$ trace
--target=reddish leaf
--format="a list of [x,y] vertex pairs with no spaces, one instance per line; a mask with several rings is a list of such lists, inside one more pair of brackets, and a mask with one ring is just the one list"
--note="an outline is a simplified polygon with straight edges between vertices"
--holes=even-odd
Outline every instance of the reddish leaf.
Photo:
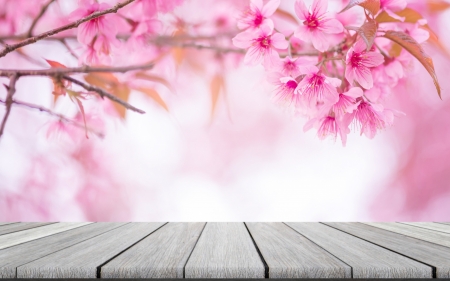
[[[122,100],[126,102],[128,102],[129,96],[131,91],[130,90],[128,86],[123,84],[119,84],[110,90],[116,96]],[[126,111],[127,111],[125,107],[115,102],[113,104],[119,116],[121,119],[125,119],[126,115]]]
[[[400,17],[401,17],[405,18],[404,22],[412,23],[416,23],[418,20],[423,19],[422,15],[418,12],[410,8],[405,8],[404,10],[394,13],[396,14]],[[401,21],[392,17],[387,13],[383,11],[376,17],[376,21],[379,23],[392,22],[401,22]]]
[[372,48],[377,32],[378,28],[377,22],[375,20],[368,18],[368,21],[363,24],[358,30],[358,34],[359,34],[366,44],[367,48],[367,52],[368,51]]
[[160,96],[157,91],[153,90],[155,89],[140,87],[136,87],[135,89],[145,94],[151,98],[162,107],[167,111],[169,111],[169,110],[166,104],[162,98]]
[[77,105],[83,118],[84,125],[86,138],[89,139],[88,134],[87,124],[86,121],[84,108],[81,101],[80,102],[80,98],[82,98],[82,94],[79,92],[74,91],[70,90],[67,90],[67,94],[68,93],[71,100],[76,102]]
[[443,0],[428,0],[427,2],[428,8],[430,12],[440,12],[444,11],[449,8],[450,8],[450,3]]
[[50,68],[67,68],[66,66],[58,62],[50,60],[45,59],[47,63],[52,67]]
[[224,79],[222,75],[218,74],[216,74],[212,79],[210,85],[211,98],[212,102],[212,107],[211,114],[213,115],[215,111],[217,104],[218,99],[220,94],[221,89],[224,89]]
[[425,68],[431,76],[432,78],[439,96],[441,99],[441,90],[434,67],[432,59],[426,54],[420,45],[416,40],[409,35],[403,32],[397,31],[390,31],[392,30],[386,32],[383,36],[391,40],[396,43],[402,47],[414,56]]
[[[53,98],[54,103],[53,104],[55,105],[59,97],[59,96],[67,94],[66,93],[66,87],[70,86],[72,84],[71,83],[58,78],[52,78],[54,88],[52,94],[54,95]],[[58,62],[50,60],[45,59],[48,64],[49,64],[51,68],[67,68],[66,66]]]
[[376,15],[380,9],[380,0],[350,0],[347,6],[342,10],[338,13],[341,13],[357,5],[361,6],[362,7],[368,11],[373,15]]
[[285,20],[295,24],[298,24],[297,18],[295,17],[290,13],[281,9],[277,9],[274,14],[274,15],[278,16],[283,19],[285,19]]
[[170,91],[174,92],[174,90],[170,83],[165,79],[161,77],[143,72],[140,72],[136,74],[135,77],[138,78],[150,81],[155,82],[162,84],[167,87]]

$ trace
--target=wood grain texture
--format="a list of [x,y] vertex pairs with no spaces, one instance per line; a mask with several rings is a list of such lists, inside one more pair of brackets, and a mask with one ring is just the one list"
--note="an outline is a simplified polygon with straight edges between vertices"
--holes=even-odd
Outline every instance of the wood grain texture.
[[265,261],[269,268],[269,278],[351,278],[351,268],[316,245],[284,224],[277,222],[272,223],[246,223],[249,230]]
[[58,223],[52,224],[30,229],[24,230],[17,232],[7,234],[0,236],[0,249],[2,249],[16,245],[26,242],[34,240],[57,233],[69,230],[75,228],[90,224],[89,222],[85,222],[81,223]]
[[450,234],[450,225],[440,224],[441,223],[427,222],[402,222],[400,223],[418,227],[419,227],[431,230],[438,231]]
[[130,223],[119,227],[100,235],[34,261],[17,268],[17,278],[96,278],[97,274],[97,268],[116,256],[163,225],[165,223]]
[[53,223],[28,222],[25,223],[17,223],[0,226],[0,235],[3,235],[28,229],[39,227],[51,224]]
[[16,268],[45,256],[89,239],[123,225],[126,223],[94,223],[80,227],[28,242],[5,249],[0,250],[0,278],[16,278]]
[[185,278],[265,278],[265,268],[263,263],[244,224],[242,223],[227,223],[207,223],[185,267]]
[[0,222],[0,226],[12,224],[17,222]]
[[435,231],[431,230],[403,224],[397,223],[375,222],[366,223],[365,224],[380,228],[397,233],[429,242],[448,247],[450,247],[450,234]]
[[320,223],[286,223],[291,227],[321,247],[353,268],[353,278],[432,278],[432,267],[428,266],[385,249],[336,229]]
[[206,223],[169,223],[158,230],[122,254],[115,258],[104,266],[101,267],[101,278],[183,278],[183,273],[184,267]]
[[323,224],[325,224],[365,240],[393,251],[411,258],[428,265],[430,265],[436,268],[436,278],[450,278],[450,252],[449,248],[414,238],[406,236],[379,228],[360,223],[336,223],[328,222]]
[[450,225],[450,222],[435,222],[441,224]]

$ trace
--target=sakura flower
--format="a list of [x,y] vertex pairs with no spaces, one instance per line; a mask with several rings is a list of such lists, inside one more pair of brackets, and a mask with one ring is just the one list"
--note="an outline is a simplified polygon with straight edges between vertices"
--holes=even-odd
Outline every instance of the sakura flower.
[[398,16],[395,12],[401,11],[402,10],[406,8],[407,4],[406,0],[380,0],[380,10],[382,10],[386,12],[389,16],[398,20],[403,21],[406,19],[403,17]]
[[367,137],[372,139],[375,136],[378,129],[384,129],[387,125],[385,122],[383,112],[383,106],[379,104],[375,104],[364,101],[361,101],[355,113],[355,119],[357,123],[361,128],[361,135],[364,133]]
[[288,47],[288,43],[285,38],[281,33],[273,33],[273,25],[268,24],[266,25],[262,25],[260,29],[254,32],[252,31],[247,31],[239,33],[232,39],[235,46],[241,48],[248,49],[244,59],[244,64],[255,65],[264,61],[264,66],[269,67],[274,65],[276,59],[280,57],[275,49],[285,49]]
[[180,5],[183,1],[184,0],[139,0],[142,6],[142,12],[144,13],[144,17],[151,17],[155,16],[158,12],[162,12],[166,13],[172,11],[176,6]]
[[328,77],[322,74],[317,67],[312,67],[312,71],[305,76],[299,84],[298,87],[299,91],[302,95],[302,99],[305,103],[306,106],[313,107],[318,103],[322,103],[333,104],[338,101],[338,94],[336,88],[340,85],[341,81],[340,79]]
[[363,40],[358,40],[355,44],[347,53],[346,61],[347,67],[345,72],[345,76],[347,80],[352,84],[355,79],[364,89],[369,89],[373,87],[373,78],[371,72],[369,68],[376,67],[384,62],[384,57],[380,53],[369,51],[368,53],[366,50],[366,45]]
[[308,121],[305,125],[303,129],[304,133],[313,127],[317,127],[317,136],[322,140],[331,135],[335,142],[339,133],[343,146],[346,146],[347,134],[351,131],[347,128],[351,121],[348,117],[340,120],[333,115],[333,112],[322,117],[314,118]]
[[360,102],[358,101],[357,103],[356,99],[362,96],[363,92],[361,88],[357,87],[350,88],[347,92],[339,94],[339,99],[332,107],[333,112],[337,115],[336,116],[340,117],[347,113],[351,113],[358,108],[358,106]]
[[343,25],[336,19],[327,17],[326,15],[328,4],[328,0],[314,0],[310,11],[302,0],[295,2],[295,12],[300,20],[302,21],[302,25],[295,31],[294,36],[306,42],[311,42],[316,50],[323,52],[328,50],[330,43],[326,36],[329,34],[337,34],[343,32]]
[[298,82],[293,78],[288,76],[286,77],[281,73],[277,72],[272,74],[268,77],[270,82],[277,86],[276,91],[275,97],[278,102],[287,102],[290,104],[298,105],[300,95],[299,95],[297,90]]
[[251,0],[250,5],[241,18],[237,21],[238,28],[243,29],[254,29],[259,27],[263,24],[268,22],[268,21],[272,22],[272,20],[268,19],[276,10],[280,4],[280,0],[273,0],[269,1],[265,6],[262,0]]
[[288,56],[283,59],[278,60],[275,64],[275,70],[287,76],[296,77],[303,73],[306,73],[315,70],[311,70],[314,68],[314,63],[306,59],[302,58],[292,58]]
[[[77,37],[78,41],[86,45],[90,44],[93,40],[98,34],[103,34],[107,39],[111,40],[115,39],[116,33],[114,18],[112,15],[104,15],[91,20],[81,24],[78,28],[78,32]],[[76,20],[90,15],[96,12],[105,10],[111,7],[109,4],[103,3],[94,3],[89,5],[84,5],[80,8],[72,12],[69,16],[69,18]]]

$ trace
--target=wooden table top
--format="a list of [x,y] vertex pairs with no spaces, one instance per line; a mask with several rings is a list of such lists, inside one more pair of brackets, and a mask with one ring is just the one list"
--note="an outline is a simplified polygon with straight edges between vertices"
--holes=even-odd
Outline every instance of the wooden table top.
[[351,222],[345,223],[327,222],[323,223],[279,222],[262,223],[222,222],[169,222],[140,222],[124,223],[120,222],[74,223],[63,222],[45,223],[28,222],[24,223],[2,222],[0,226],[0,278],[450,278],[450,223],[434,223],[430,222],[414,223],[367,223]]

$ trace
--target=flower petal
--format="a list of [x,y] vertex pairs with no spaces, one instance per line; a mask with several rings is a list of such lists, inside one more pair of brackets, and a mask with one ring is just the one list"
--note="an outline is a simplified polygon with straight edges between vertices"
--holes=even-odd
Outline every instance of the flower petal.
[[249,31],[245,31],[238,34],[233,38],[232,39],[234,46],[245,49],[249,48],[252,44],[253,41],[252,41],[256,36],[253,32]]
[[324,14],[327,12],[328,4],[328,0],[314,0],[311,10],[313,15],[314,15],[319,18]]
[[328,19],[320,21],[320,24],[318,28],[319,29],[326,33],[333,34],[342,33],[344,29],[342,24],[339,20],[332,18],[330,19]]
[[353,68],[354,79],[364,88],[367,89],[369,89],[373,87],[373,80],[372,75],[369,69],[365,67],[360,67],[358,68]]
[[309,14],[309,11],[305,4],[303,0],[297,0],[294,7],[295,8],[295,12],[298,18],[303,21],[306,20]]
[[361,64],[366,67],[375,67],[380,65],[384,62],[384,58],[382,54],[375,52],[368,52],[364,54],[363,55],[363,59],[361,60]]
[[264,6],[261,12],[264,17],[269,17],[276,11],[280,4],[280,0],[271,0],[265,5]]
[[288,47],[288,42],[285,38],[285,36],[280,33],[276,33],[271,36],[271,45],[276,48],[279,49],[287,49]]

